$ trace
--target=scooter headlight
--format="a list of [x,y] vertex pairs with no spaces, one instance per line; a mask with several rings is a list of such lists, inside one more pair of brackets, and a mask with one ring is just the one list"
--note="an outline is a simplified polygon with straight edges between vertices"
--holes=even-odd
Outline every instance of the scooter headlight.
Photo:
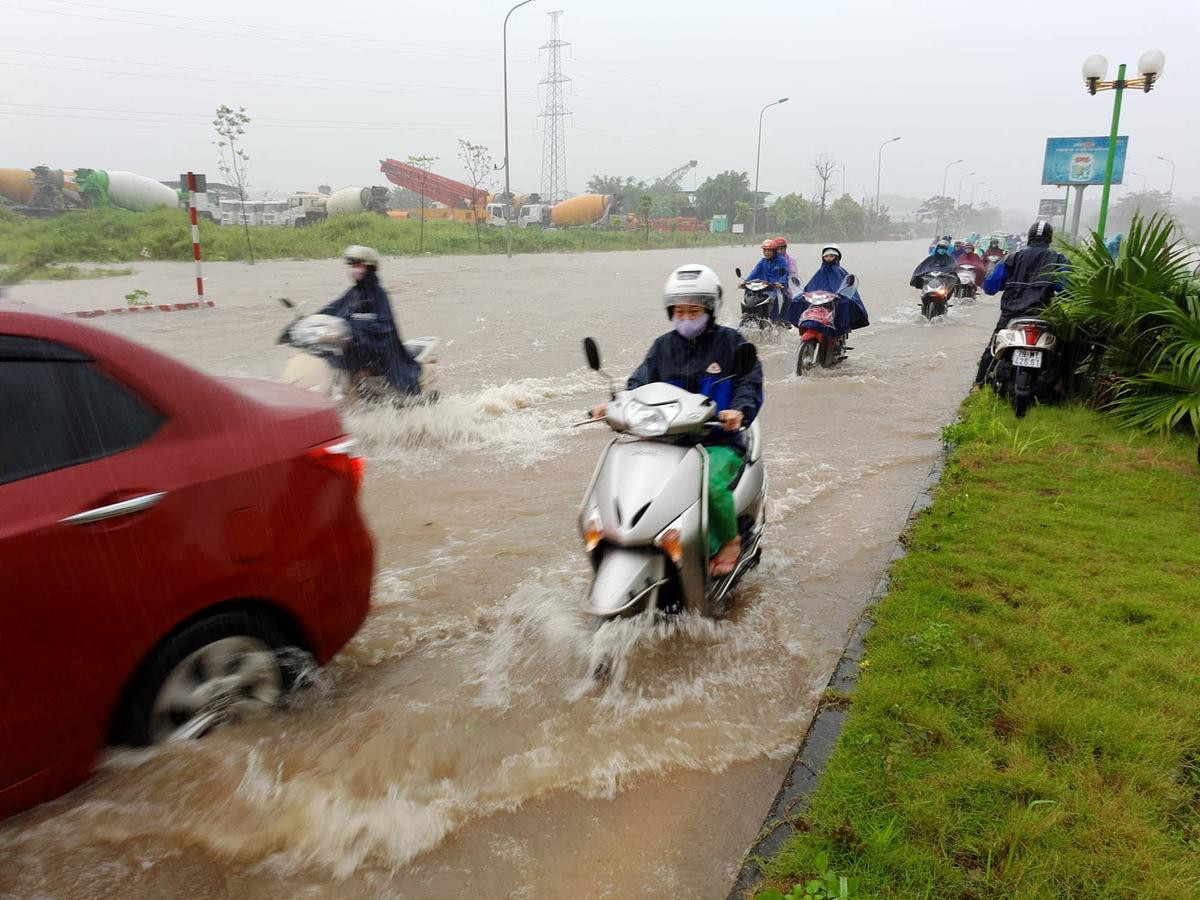
[[636,401],[630,401],[625,404],[624,417],[628,431],[636,436],[649,437],[662,436],[667,432],[670,422],[680,410],[680,404],[674,403],[653,406]]

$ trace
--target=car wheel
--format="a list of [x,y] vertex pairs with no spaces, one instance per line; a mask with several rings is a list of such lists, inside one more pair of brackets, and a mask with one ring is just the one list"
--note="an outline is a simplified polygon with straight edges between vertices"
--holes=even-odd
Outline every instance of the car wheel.
[[222,612],[188,625],[161,644],[136,676],[118,720],[118,737],[132,744],[145,745],[201,737],[216,728],[257,715],[278,706],[296,673],[281,663],[281,651],[290,644],[280,628],[269,616],[243,611]]

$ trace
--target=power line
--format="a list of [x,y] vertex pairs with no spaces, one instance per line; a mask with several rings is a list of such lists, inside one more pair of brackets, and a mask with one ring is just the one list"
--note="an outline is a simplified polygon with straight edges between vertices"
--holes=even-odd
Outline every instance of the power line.
[[[167,29],[186,32],[190,34],[209,34],[225,37],[248,38],[254,40],[329,47],[354,50],[359,52],[366,51],[469,59],[493,62],[495,58],[493,51],[481,51],[465,48],[452,52],[395,49],[388,47],[373,47],[364,45],[281,37],[274,34],[250,35],[242,33],[199,28],[189,25],[176,25],[168,23],[158,23],[140,22],[79,13],[0,4],[0,8],[39,15],[51,15],[69,18],[73,20],[84,19],[112,24],[130,25],[142,27]],[[52,2],[63,2],[63,0],[52,0]],[[472,53],[483,55],[468,56]]]
[[[186,81],[215,84],[237,85],[278,88],[297,88],[309,90],[329,90],[345,92],[351,89],[331,85],[275,83],[251,80],[208,78],[197,76],[160,73],[151,73],[154,78]],[[5,66],[91,74],[100,74],[139,78],[146,78],[148,73],[31,63],[15,62],[0,60],[0,65]],[[458,89],[444,88],[429,88],[413,85],[413,90],[386,90],[366,88],[353,88],[354,93],[366,94],[405,95],[426,91],[435,91],[445,96],[453,96],[461,94]],[[468,93],[464,91],[461,96],[491,96],[493,92]],[[523,93],[523,97],[534,97],[532,93]]]
[[[51,52],[0,47],[0,52],[91,62],[112,63],[122,65],[212,73],[221,73],[266,78],[292,79],[343,84],[380,86],[431,91],[474,93],[493,97],[497,91],[482,88],[470,89],[452,88],[445,85],[439,85],[332,78],[300,74],[259,72],[161,63],[142,62],[131,60],[63,54]],[[35,64],[7,62],[8,65],[25,66],[35,66]],[[537,93],[529,92],[519,96],[534,97]],[[144,77],[143,73],[116,73],[133,75]]]

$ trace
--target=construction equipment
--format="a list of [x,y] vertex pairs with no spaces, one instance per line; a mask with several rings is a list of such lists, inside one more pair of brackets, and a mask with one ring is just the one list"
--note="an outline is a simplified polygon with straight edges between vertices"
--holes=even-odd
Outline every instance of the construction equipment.
[[684,175],[688,172],[696,168],[698,164],[698,160],[689,160],[688,162],[678,167],[663,175],[658,176],[654,180],[653,184],[659,184],[673,188],[677,188]]
[[[392,183],[416,193],[426,198],[445,205],[450,210],[468,210],[474,219],[486,222],[493,214],[489,209],[490,194],[485,190],[432,173],[419,167],[392,159],[380,160],[381,171]],[[458,218],[444,215],[440,218]]]

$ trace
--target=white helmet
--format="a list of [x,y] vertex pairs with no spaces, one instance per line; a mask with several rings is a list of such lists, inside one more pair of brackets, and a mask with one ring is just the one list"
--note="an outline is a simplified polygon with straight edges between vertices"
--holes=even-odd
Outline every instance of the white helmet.
[[671,308],[677,303],[685,303],[703,306],[714,320],[717,316],[723,296],[723,288],[717,274],[708,266],[697,264],[688,264],[675,269],[667,279],[664,289],[664,304],[669,320],[671,316]]
[[831,253],[835,254],[838,258],[839,261],[842,257],[842,253],[839,246],[833,243],[829,243],[822,247],[820,255],[823,258],[826,254]]
[[380,263],[380,257],[378,252],[374,249],[369,247],[358,245],[351,245],[344,250],[343,257],[348,263],[358,262],[374,268],[378,270]]

